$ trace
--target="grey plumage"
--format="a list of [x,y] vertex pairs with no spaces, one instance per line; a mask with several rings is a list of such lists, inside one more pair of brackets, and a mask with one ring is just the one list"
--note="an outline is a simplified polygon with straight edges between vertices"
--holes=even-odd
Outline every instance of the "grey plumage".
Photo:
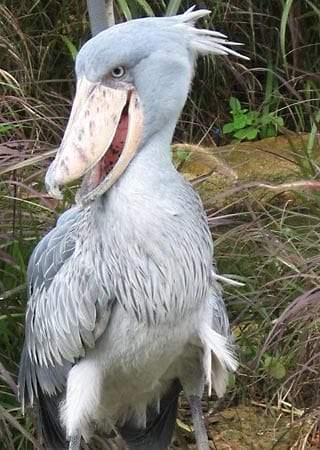
[[[84,46],[77,59],[77,77],[99,85],[105,83],[113,89],[132,85],[139,95],[144,115],[143,133],[136,156],[112,187],[86,206],[80,205],[63,214],[55,227],[37,246],[30,260],[28,271],[29,299],[26,320],[25,345],[22,356],[19,380],[20,396],[23,404],[39,399],[44,437],[53,446],[62,445],[65,429],[67,438],[81,435],[86,439],[90,438],[94,424],[108,432],[117,427],[133,449],[164,449],[170,440],[175,419],[176,404],[181,384],[188,398],[201,397],[205,383],[212,385],[219,396],[224,394],[228,371],[236,368],[226,311],[213,271],[212,240],[200,199],[187,182],[176,172],[170,158],[170,144],[175,124],[187,96],[197,53],[235,54],[227,46],[226,38],[216,32],[195,29],[192,24],[207,11],[190,11],[181,16],[138,20],[119,25],[99,34]],[[111,68],[125,65],[127,73],[121,82],[108,79]],[[46,182],[52,183],[52,168]]]

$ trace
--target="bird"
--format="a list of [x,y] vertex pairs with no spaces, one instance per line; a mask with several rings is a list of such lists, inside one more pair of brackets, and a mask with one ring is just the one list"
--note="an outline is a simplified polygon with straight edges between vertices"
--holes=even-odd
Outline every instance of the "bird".
[[170,445],[176,421],[178,398],[182,390],[189,403],[198,450],[209,450],[209,443],[201,407],[201,399],[206,388],[221,397],[226,389],[228,374],[237,368],[236,351],[213,257],[213,243],[205,212],[199,196],[175,168],[172,162],[170,146],[178,119],[188,96],[198,56],[206,54],[243,56],[231,48],[238,43],[231,42],[220,32],[196,27],[197,20],[208,15],[211,11],[192,8],[177,16],[141,18],[118,24],[98,33],[84,44],[77,55],[75,67],[77,81],[75,98],[61,144],[45,178],[48,193],[58,199],[62,198],[61,188],[81,178],[75,205],[61,215],[55,226],[36,246],[28,264],[28,300],[25,324],[25,339],[19,370],[19,394],[23,410],[29,405],[38,407],[40,433],[46,449],[80,450],[83,442],[88,442],[96,430],[121,436],[130,450],[164,450]]

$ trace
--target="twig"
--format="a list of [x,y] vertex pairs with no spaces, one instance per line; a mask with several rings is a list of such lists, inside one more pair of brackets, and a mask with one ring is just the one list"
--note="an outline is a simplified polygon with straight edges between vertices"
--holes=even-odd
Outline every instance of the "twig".
[[299,418],[303,416],[304,412],[305,411],[296,408],[291,405],[291,408],[278,406],[272,406],[262,403],[257,402],[255,401],[251,401],[250,403],[255,406],[257,406],[266,409],[271,409],[278,412],[284,412],[282,413],[292,414],[298,416]]
[[237,193],[247,189],[256,188],[262,188],[278,192],[289,190],[299,190],[303,189],[320,191],[320,181],[310,180],[301,180],[299,181],[295,181],[276,185],[268,183],[260,182],[253,182],[247,183],[234,187],[234,188],[215,195],[215,199],[221,199]]
[[6,173],[26,167],[28,167],[36,163],[44,160],[53,156],[57,153],[57,148],[43,153],[37,156],[31,157],[17,163],[4,168],[4,169],[0,170],[0,176],[4,175]]

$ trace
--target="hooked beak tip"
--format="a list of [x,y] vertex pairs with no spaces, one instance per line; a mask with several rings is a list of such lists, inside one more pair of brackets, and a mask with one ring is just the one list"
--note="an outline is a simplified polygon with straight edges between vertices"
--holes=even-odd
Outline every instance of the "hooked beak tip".
[[63,195],[58,185],[48,185],[46,182],[46,188],[49,195],[54,198],[58,200],[62,200],[63,199]]
[[46,175],[45,179],[45,183],[46,189],[49,195],[54,198],[58,200],[62,200],[63,199],[63,195],[60,189],[58,184],[54,181],[53,176],[54,167],[53,169],[53,163],[52,163],[49,168]]

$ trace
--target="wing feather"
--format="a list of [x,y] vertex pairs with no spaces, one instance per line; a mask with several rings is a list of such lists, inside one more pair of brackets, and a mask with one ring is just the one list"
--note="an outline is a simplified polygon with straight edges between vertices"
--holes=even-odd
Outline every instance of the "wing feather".
[[40,387],[42,393],[50,395],[56,395],[64,389],[68,371],[77,360],[85,355],[86,350],[93,347],[97,338],[105,331],[110,315],[113,301],[111,296],[100,284],[96,279],[94,271],[85,252],[85,247],[78,238],[80,229],[84,222],[86,211],[78,208],[72,208],[60,217],[56,227],[45,236],[36,247],[30,259],[28,268],[29,298],[26,317],[25,336],[25,343],[20,364],[19,383],[20,396],[22,403],[28,402],[33,403],[38,396]]

